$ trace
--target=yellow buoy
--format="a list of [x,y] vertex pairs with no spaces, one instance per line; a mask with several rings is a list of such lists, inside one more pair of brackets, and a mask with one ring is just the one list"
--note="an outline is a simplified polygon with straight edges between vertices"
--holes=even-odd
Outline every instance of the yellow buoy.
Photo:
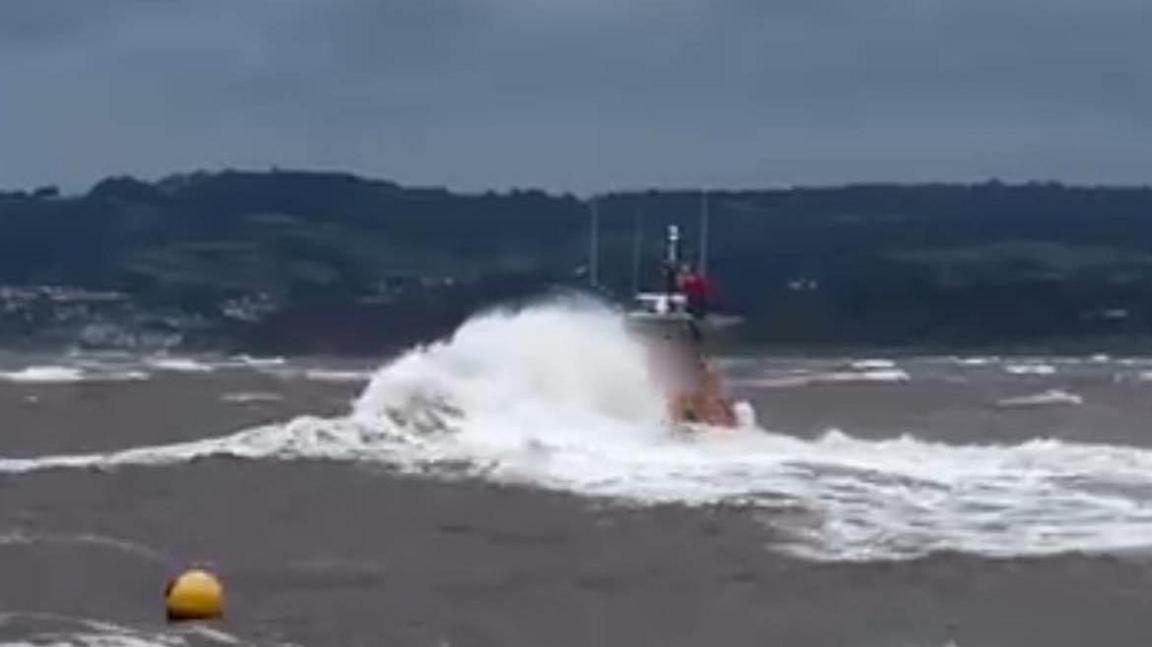
[[173,579],[168,585],[165,594],[165,602],[168,620],[175,621],[201,620],[217,618],[223,613],[223,589],[218,579],[208,572],[201,570],[190,570]]

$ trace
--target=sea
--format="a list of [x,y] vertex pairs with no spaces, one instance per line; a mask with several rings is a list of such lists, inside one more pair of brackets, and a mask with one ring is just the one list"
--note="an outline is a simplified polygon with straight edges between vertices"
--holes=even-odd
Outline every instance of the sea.
[[[617,312],[594,304],[555,301],[479,314],[449,336],[389,357],[337,358],[118,352],[0,353],[0,646],[106,647],[221,645],[477,647],[484,646],[812,646],[847,647],[1142,646],[1152,645],[1152,355],[1145,356],[773,356],[732,353],[714,359],[742,413],[740,429],[671,430],[640,346]],[[215,621],[169,624],[164,617],[164,589],[171,578],[189,567],[211,570],[225,586],[224,616]]]

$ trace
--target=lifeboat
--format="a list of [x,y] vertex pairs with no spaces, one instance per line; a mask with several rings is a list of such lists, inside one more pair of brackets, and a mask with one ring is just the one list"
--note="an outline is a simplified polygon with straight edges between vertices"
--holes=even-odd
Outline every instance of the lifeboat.
[[678,427],[698,425],[711,428],[733,428],[738,422],[732,403],[725,397],[718,373],[708,363],[703,346],[704,332],[713,328],[709,319],[691,306],[688,296],[681,291],[674,275],[679,264],[678,251],[679,231],[674,225],[668,229],[664,290],[656,292],[640,292],[634,296],[633,307],[626,313],[631,328],[648,346],[649,366],[654,382],[662,388],[668,401],[669,422]]

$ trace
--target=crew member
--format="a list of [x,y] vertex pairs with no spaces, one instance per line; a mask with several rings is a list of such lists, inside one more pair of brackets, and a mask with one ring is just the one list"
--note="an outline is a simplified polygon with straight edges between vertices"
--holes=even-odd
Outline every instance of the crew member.
[[679,277],[678,288],[687,300],[687,311],[696,319],[701,319],[705,316],[710,287],[706,277],[699,271],[684,267]]
[[688,323],[689,332],[694,343],[698,345],[702,342],[702,334],[699,323],[704,317],[706,312],[706,305],[709,288],[707,281],[703,274],[690,268],[686,265],[681,267],[681,269],[677,277],[677,289],[684,297],[686,302],[685,307],[691,318]]

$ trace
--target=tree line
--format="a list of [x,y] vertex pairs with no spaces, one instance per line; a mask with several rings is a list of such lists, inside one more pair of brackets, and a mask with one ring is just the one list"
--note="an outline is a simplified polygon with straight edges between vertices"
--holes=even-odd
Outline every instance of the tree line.
[[[80,195],[64,195],[52,187],[0,193],[0,285],[56,285],[123,292],[142,307],[173,308],[222,321],[221,304],[255,296],[273,305],[265,318],[242,325],[231,323],[228,333],[290,348],[364,347],[442,333],[483,305],[587,284],[590,202],[577,196],[526,190],[466,194],[435,187],[409,187],[347,174],[273,170],[188,173],[149,182],[129,177],[110,177]],[[722,309],[746,317],[741,334],[745,342],[805,346],[872,345],[918,347],[1045,344],[1090,339],[1142,344],[1152,328],[1152,190],[1145,187],[1080,187],[1049,183],[1007,185],[996,181],[976,184],[879,184],[818,188],[709,191],[709,267]],[[645,190],[598,195],[601,290],[625,299],[635,284],[655,281],[663,227],[680,224],[691,252],[698,236],[702,191]],[[635,273],[638,235],[641,273]]]

